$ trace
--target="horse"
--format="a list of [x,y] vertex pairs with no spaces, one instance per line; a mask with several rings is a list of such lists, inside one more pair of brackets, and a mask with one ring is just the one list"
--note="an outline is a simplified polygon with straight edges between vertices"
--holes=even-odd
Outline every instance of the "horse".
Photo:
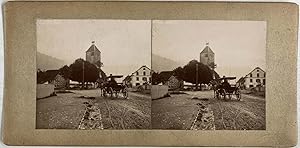
[[221,84],[219,80],[215,79],[213,80],[211,80],[210,83],[212,84],[212,88],[214,92],[214,98],[216,98],[217,92],[220,88],[222,84]]
[[108,84],[108,82],[106,81],[99,81],[98,84],[98,88],[100,88],[100,96],[104,96],[103,93],[104,95],[104,90],[105,90]]

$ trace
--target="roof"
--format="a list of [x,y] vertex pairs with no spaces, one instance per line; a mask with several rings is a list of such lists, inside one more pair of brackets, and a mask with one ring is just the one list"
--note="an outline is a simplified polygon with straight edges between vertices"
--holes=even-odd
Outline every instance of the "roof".
[[209,52],[209,51],[213,53],[214,55],[214,53],[211,48],[207,45],[200,53],[200,54]]
[[159,77],[160,77],[162,81],[168,81],[171,76],[173,76],[174,72],[172,71],[163,71],[159,73]]
[[243,77],[242,77],[236,82],[238,83],[242,83],[243,82],[245,78]]
[[38,80],[37,80],[39,84],[40,84],[50,81],[54,80],[57,75],[59,74],[59,70],[47,70],[47,71],[39,73],[38,78]]
[[123,81],[128,81],[128,83],[131,79],[131,76],[129,75],[125,77]]
[[245,76],[245,77],[254,71],[254,70],[259,69],[263,71],[265,74],[265,71],[259,67],[254,68],[251,72],[250,72],[246,75]]
[[113,76],[109,76],[105,77],[108,79],[109,78],[122,78],[124,76],[122,75],[111,75]]
[[146,68],[150,70],[150,71],[152,70],[145,65],[144,65],[142,66],[134,72],[130,75],[132,75],[138,71],[142,68]]
[[168,80],[172,79],[170,78],[176,78],[174,79],[180,80],[177,76],[171,75],[173,76],[170,76]]
[[96,46],[95,44],[92,44],[86,52],[94,52],[95,51],[100,52],[100,51]]
[[235,77],[221,77],[223,78],[219,78],[219,80],[225,80],[223,79],[229,80],[233,80],[237,78]]

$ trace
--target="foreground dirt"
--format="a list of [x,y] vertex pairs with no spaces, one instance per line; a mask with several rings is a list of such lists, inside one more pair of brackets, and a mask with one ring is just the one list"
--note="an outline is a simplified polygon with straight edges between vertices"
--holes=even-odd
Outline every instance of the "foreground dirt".
[[242,100],[240,101],[226,101],[214,99],[212,99],[210,103],[211,103],[212,109],[214,112],[216,129],[223,130],[262,130],[266,129],[265,108],[265,99],[263,98],[255,97],[248,95],[242,95]]
[[96,103],[98,104],[101,111],[102,117],[102,122],[105,130],[106,129],[147,129],[151,128],[151,100],[150,95],[144,95],[136,93],[129,93],[129,95],[128,99],[116,98],[96,98]]
[[152,103],[152,128],[155,129],[182,129],[189,130],[191,127],[194,121],[197,116],[199,107],[197,104],[202,102],[198,100],[191,99],[191,95],[185,94],[181,94],[179,95],[171,95],[171,97],[162,98],[162,99],[153,100]]
[[199,103],[203,106],[207,107],[212,112],[214,120],[214,125],[210,125],[216,127],[209,129],[224,130],[262,130],[266,129],[265,114],[265,99],[262,97],[254,96],[243,94],[241,101],[233,100],[226,101],[224,100],[214,99],[212,91],[199,91],[195,92],[186,92],[187,94],[172,95],[169,97],[157,100],[153,100],[152,105],[152,127],[155,129],[190,129],[193,124],[193,121],[198,118],[199,120],[199,115],[197,115],[197,111],[199,111]]
[[41,129],[150,129],[151,127],[154,129],[181,129],[188,130],[193,129],[200,130],[205,129],[210,130],[214,129],[219,130],[262,130],[266,129],[265,114],[265,98],[257,96],[242,94],[242,101],[230,100],[231,101],[220,100],[213,98],[213,91],[184,92],[187,94],[179,94],[156,100],[151,101],[151,96],[132,92],[129,93],[128,99],[104,97],[100,97],[99,90],[85,90],[83,91],[73,91],[73,93],[60,93],[54,96],[48,98],[37,100],[37,113],[36,128]]
[[39,129],[108,129],[149,129],[151,126],[150,119],[151,121],[151,102],[150,95],[146,95],[130,92],[129,96],[126,100],[121,98],[100,97],[100,91],[96,89],[96,90],[71,91],[74,93],[60,93],[55,96],[43,99],[37,100],[37,118],[36,127]]
[[56,96],[54,96],[42,99],[37,100],[36,117],[36,128],[39,129],[77,129],[84,114],[86,106],[83,102],[91,101],[87,99],[77,98],[80,96],[78,94],[70,93],[66,93],[64,94],[59,94]]

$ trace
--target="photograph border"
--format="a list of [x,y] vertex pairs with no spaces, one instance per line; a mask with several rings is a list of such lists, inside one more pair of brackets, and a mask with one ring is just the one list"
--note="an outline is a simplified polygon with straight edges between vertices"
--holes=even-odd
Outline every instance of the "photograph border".
[[[297,86],[297,61],[298,5],[293,3],[265,3],[213,2],[119,2],[30,2],[13,1],[5,3],[4,10],[4,26],[5,48],[4,54],[5,66],[4,96],[2,136],[5,144],[10,145],[79,145],[134,146],[294,146],[297,142]],[[248,20],[267,21],[266,70],[267,74],[266,97],[266,130],[260,131],[230,131],[226,130],[206,131],[160,130],[65,130],[51,129],[47,130],[35,129],[36,105],[36,19],[114,19],[145,20],[149,19],[168,20]]]

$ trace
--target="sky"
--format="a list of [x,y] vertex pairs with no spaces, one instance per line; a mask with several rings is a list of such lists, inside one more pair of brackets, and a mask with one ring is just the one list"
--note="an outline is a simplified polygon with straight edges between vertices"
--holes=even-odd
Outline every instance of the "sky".
[[226,21],[218,20],[220,21],[212,20],[155,20],[153,23],[152,53],[182,63],[182,67],[194,58],[199,61],[200,53],[205,47],[207,42],[215,54],[215,62],[217,66],[216,70],[220,76],[235,76],[238,78],[247,74],[256,67],[260,67],[265,71],[266,63],[266,22],[262,21]]
[[151,66],[151,20],[88,20],[44,19],[39,19],[37,22],[37,51],[44,54],[63,60],[69,65],[73,63],[76,59],[81,58],[85,59],[85,51],[93,44],[90,42],[94,41],[101,53],[101,60],[104,65],[103,69],[106,74],[121,74],[125,76],[134,72],[143,65]]

